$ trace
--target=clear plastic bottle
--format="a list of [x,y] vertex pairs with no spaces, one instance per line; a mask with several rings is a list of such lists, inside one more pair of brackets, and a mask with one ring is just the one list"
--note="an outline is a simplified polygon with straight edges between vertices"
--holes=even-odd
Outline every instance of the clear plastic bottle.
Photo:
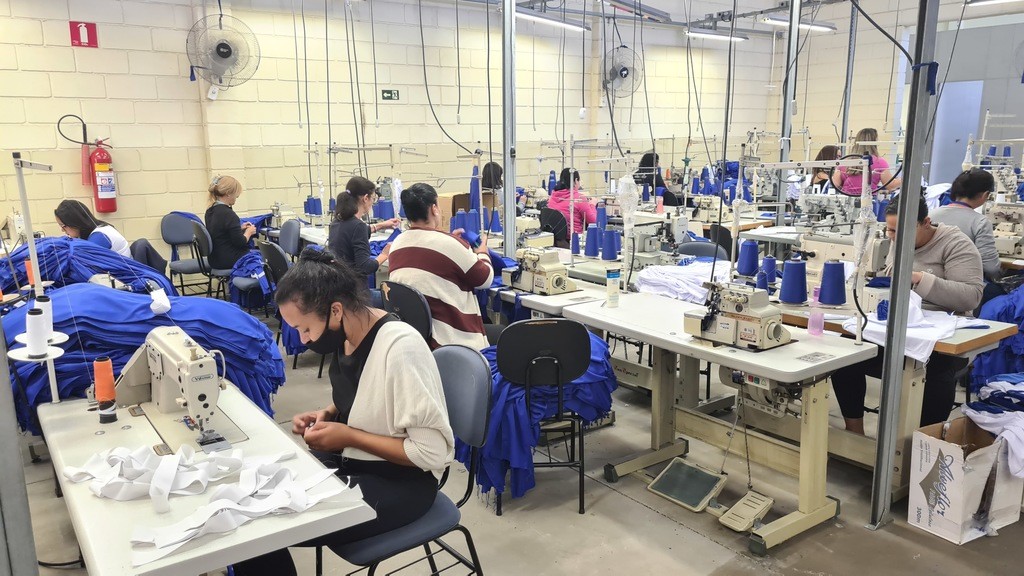
[[818,306],[818,300],[820,287],[814,287],[813,296],[809,313],[807,329],[810,336],[822,336],[824,331],[824,312]]

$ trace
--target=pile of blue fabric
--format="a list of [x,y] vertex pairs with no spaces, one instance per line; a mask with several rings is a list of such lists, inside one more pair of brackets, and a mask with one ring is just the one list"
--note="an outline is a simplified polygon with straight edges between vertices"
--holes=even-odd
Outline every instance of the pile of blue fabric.
[[1019,330],[1016,334],[1002,340],[996,349],[979,354],[974,360],[971,378],[971,388],[974,393],[993,377],[999,374],[1024,372],[1024,290],[1018,288],[1009,294],[994,298],[983,305],[978,316],[983,319],[1011,323],[1017,325]]
[[[554,416],[558,406],[557,387],[535,387],[531,389],[530,413],[527,411],[525,387],[513,385],[497,371],[496,346],[481,351],[490,364],[492,376],[492,405],[486,442],[481,451],[477,469],[477,481],[483,492],[495,491],[498,495],[505,491],[507,475],[513,497],[520,497],[535,486],[533,452],[539,441],[541,420]],[[562,387],[565,408],[576,412],[588,423],[596,421],[608,414],[611,408],[611,394],[617,386],[606,342],[591,333],[591,362],[586,373],[569,385]],[[456,444],[456,458],[467,466],[470,458],[470,448],[457,439]]]
[[[99,274],[108,274],[126,285],[134,292],[148,293],[147,284],[153,283],[164,289],[169,296],[178,294],[173,285],[167,277],[152,268],[89,241],[63,237],[47,237],[35,241],[40,269],[38,276],[44,281],[53,281],[55,287],[78,283],[87,283],[92,276]],[[13,252],[10,257],[17,275],[18,283],[25,286],[28,282],[24,263],[29,257],[28,246],[22,246]],[[16,291],[15,279],[11,272],[11,267],[5,259],[0,259],[0,290],[9,293]]]
[[[252,250],[240,258],[234,265],[229,280],[229,301],[245,309],[261,308],[269,304],[275,287],[265,273],[262,255],[258,250]],[[233,281],[236,278],[252,278],[258,281],[258,288],[245,291],[238,289]]]
[[[52,300],[54,329],[70,336],[69,341],[61,346],[66,353],[54,361],[61,398],[82,397],[91,383],[92,361],[105,355],[111,358],[116,376],[154,327],[177,325],[206,350],[218,349],[224,353],[227,366],[226,377],[267,414],[272,414],[270,397],[285,381],[283,362],[272,333],[259,321],[230,303],[208,298],[170,297],[171,309],[168,314],[154,315],[150,309],[151,298],[147,295],[130,293],[92,284],[78,284],[47,291]],[[36,406],[51,400],[45,364],[17,363],[12,377],[15,393],[18,421],[22,427],[38,434],[30,414]],[[8,347],[21,347],[13,339],[24,331],[28,306],[21,306],[10,311],[2,320]]]

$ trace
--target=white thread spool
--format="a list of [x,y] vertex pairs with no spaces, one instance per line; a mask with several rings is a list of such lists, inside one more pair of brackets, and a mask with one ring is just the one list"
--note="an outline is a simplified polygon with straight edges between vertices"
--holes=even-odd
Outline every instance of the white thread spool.
[[46,339],[49,340],[52,335],[53,331],[52,304],[51,299],[47,296],[43,295],[37,297],[35,301],[35,308],[42,310],[45,321],[45,329]]
[[49,334],[46,328],[46,319],[43,310],[35,308],[28,311],[26,319],[27,348],[29,357],[35,359],[40,359],[46,356],[48,349],[48,342]]

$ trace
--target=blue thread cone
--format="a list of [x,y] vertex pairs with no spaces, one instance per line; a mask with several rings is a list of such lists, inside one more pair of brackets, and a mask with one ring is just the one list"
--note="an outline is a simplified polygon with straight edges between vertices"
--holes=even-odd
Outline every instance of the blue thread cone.
[[617,258],[616,241],[617,232],[612,230],[607,230],[603,232],[603,237],[601,255],[602,260],[614,260]]
[[549,172],[548,184],[547,191],[549,195],[554,191],[557,181],[554,169]]
[[459,209],[455,216],[455,229],[467,229],[467,216],[465,210]]
[[485,206],[481,209],[482,215],[483,231],[489,231],[490,229],[491,216],[490,215],[490,207]]
[[323,210],[322,203],[321,199],[315,198],[313,201],[313,207],[314,211],[313,213],[318,216],[323,214]]
[[470,209],[466,216],[466,230],[476,233],[480,233],[480,216],[479,212],[475,209]]
[[647,203],[650,199],[650,185],[644,182],[642,192],[642,201]]
[[615,250],[617,255],[622,249],[621,243],[622,241],[622,236],[618,230],[615,230],[614,236],[615,242]]
[[762,270],[757,273],[756,278],[756,288],[761,289],[768,290],[768,281],[766,273]]
[[392,203],[388,202],[380,202],[379,217],[382,220],[389,220],[395,217],[394,212],[394,207]]
[[479,166],[474,165],[472,171],[469,189],[469,203],[470,209],[479,209],[481,206],[481,195],[479,173]]
[[499,210],[495,209],[491,214],[491,219],[490,223],[489,230],[492,234],[498,234],[503,232],[503,228],[501,224],[500,215]]
[[991,145],[988,150],[988,155],[991,156],[996,156],[997,150],[997,146],[993,145]]
[[756,240],[744,240],[740,246],[737,264],[737,273],[744,276],[752,276],[757,273],[758,265],[758,245]]
[[783,269],[782,283],[781,288],[780,301],[790,304],[801,304],[807,301],[806,270],[806,262],[797,260],[790,260],[785,262]]
[[602,204],[596,207],[597,223],[598,228],[602,230],[606,229],[607,225],[607,211],[606,206]]
[[453,215],[450,219],[450,227],[448,231],[453,232],[457,229],[456,224],[457,224],[456,219]]
[[579,234],[573,232],[571,239],[571,253],[575,255],[580,255],[580,239]]
[[885,214],[889,201],[887,200],[879,200],[878,203],[877,222],[884,222],[886,218]]
[[586,234],[586,240],[584,248],[584,255],[588,257],[597,257],[599,253],[601,241],[601,231],[596,224],[590,224],[587,229]]
[[766,274],[766,282],[772,283],[776,281],[777,271],[777,263],[775,258],[771,256],[767,256],[762,260],[761,269]]
[[331,197],[329,201],[329,211],[331,212],[335,212],[336,210],[336,198]]
[[824,264],[822,276],[821,287],[819,294],[819,302],[826,305],[839,306],[845,304],[846,300],[845,279],[845,267],[843,263],[838,261],[829,261]]
[[1003,157],[1007,157],[1007,158],[1011,157],[1012,146],[1004,146],[1003,149]]
[[692,188],[691,195],[699,195],[700,193],[699,180],[695,178],[692,181]]

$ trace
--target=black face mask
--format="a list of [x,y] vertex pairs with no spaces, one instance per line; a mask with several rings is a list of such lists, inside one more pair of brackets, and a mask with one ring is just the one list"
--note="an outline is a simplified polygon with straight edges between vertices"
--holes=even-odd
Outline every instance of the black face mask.
[[315,353],[324,355],[337,353],[342,347],[347,338],[343,323],[338,330],[330,329],[330,308],[325,323],[325,328],[321,336],[316,340],[309,341],[305,344],[307,348]]

